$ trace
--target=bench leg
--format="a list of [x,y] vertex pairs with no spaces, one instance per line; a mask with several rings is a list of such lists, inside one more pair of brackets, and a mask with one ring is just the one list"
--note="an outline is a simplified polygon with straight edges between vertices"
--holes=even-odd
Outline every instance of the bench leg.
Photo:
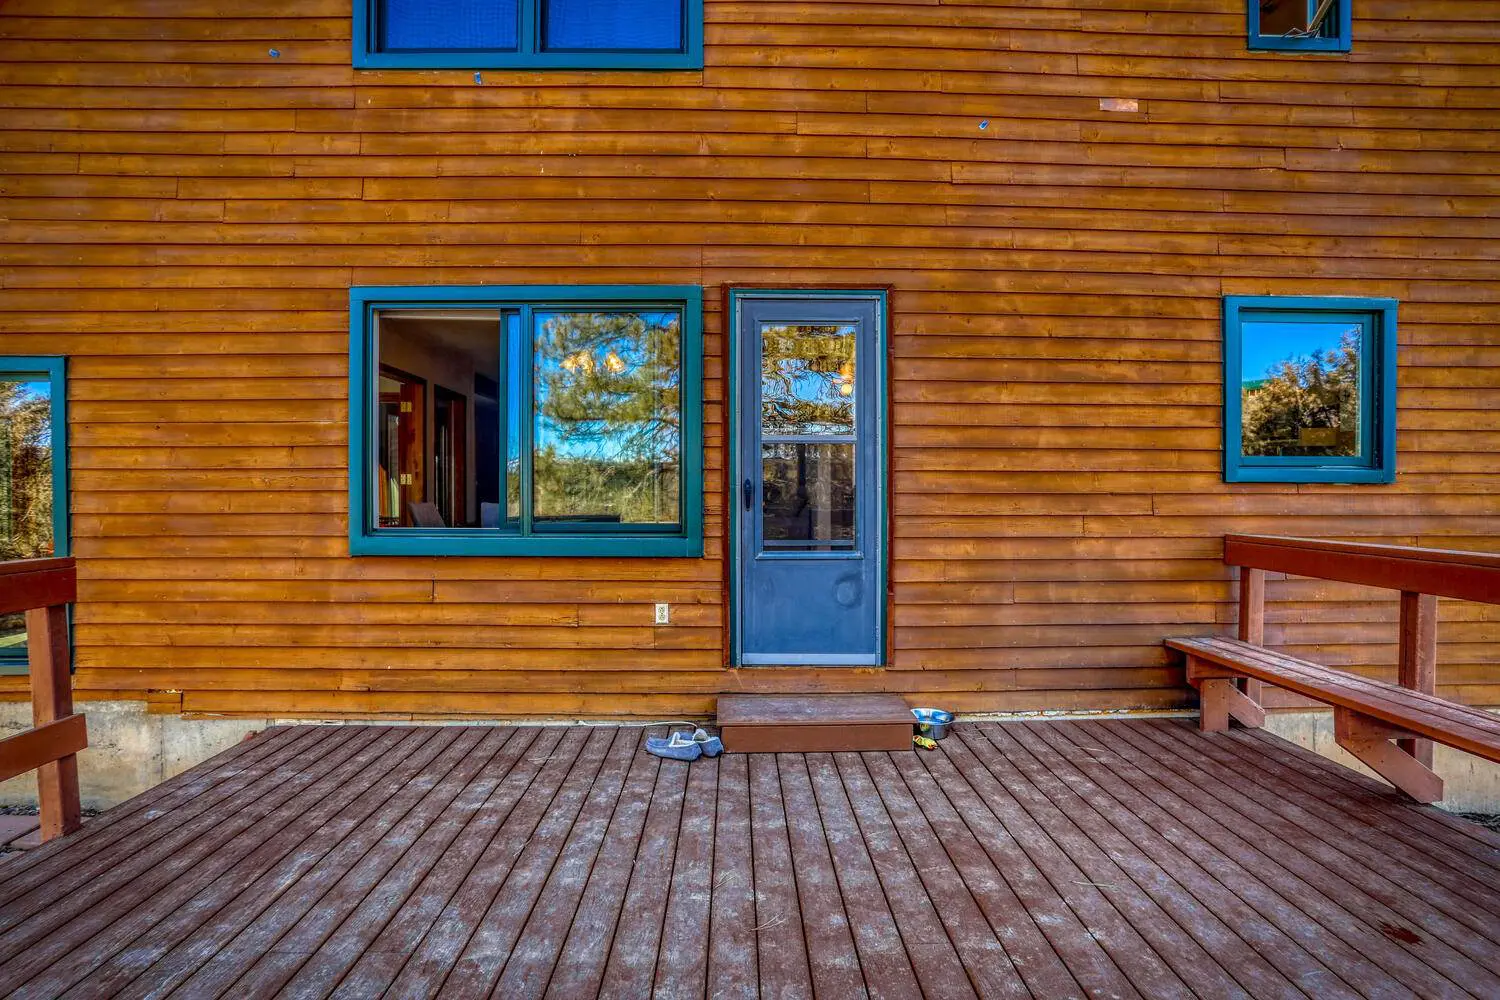
[[1231,717],[1249,728],[1258,728],[1264,725],[1264,709],[1238,687],[1239,676],[1190,655],[1187,659],[1187,681],[1198,690],[1200,698],[1200,732],[1220,732],[1228,730]]
[[1242,692],[1232,678],[1202,679],[1198,685],[1200,700],[1200,730],[1204,732],[1219,732],[1227,730],[1231,718],[1250,728],[1258,728],[1264,725],[1264,710]]
[[1407,731],[1346,708],[1334,707],[1336,743],[1412,799],[1424,803],[1436,802],[1443,797],[1443,780],[1415,757],[1399,748],[1392,740],[1415,738]]

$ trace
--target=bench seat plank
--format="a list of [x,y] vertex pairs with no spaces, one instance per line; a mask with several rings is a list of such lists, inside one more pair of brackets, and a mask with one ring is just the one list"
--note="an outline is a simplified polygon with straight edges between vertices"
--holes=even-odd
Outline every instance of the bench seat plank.
[[[1276,651],[1235,640],[1208,637],[1201,641],[1210,646],[1219,646],[1234,664],[1229,669],[1242,670],[1241,665],[1251,659],[1274,671],[1298,673],[1319,690],[1333,683],[1339,690],[1358,691],[1371,702],[1386,702],[1394,712],[1428,712],[1461,727],[1480,721],[1484,732],[1500,731],[1500,719],[1433,695],[1303,660]],[[1177,642],[1199,640],[1171,640]],[[1328,698],[1318,698],[1328,703]]]
[[1337,707],[1348,709],[1494,762],[1500,762],[1500,717],[1431,695],[1327,667],[1238,640],[1217,636],[1168,639],[1166,646],[1254,678]]

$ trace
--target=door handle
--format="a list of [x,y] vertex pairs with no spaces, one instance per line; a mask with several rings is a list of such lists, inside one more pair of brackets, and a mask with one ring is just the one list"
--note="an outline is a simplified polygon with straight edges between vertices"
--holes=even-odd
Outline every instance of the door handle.
[[743,482],[742,488],[744,509],[748,511],[753,507],[754,488],[751,479],[747,478]]

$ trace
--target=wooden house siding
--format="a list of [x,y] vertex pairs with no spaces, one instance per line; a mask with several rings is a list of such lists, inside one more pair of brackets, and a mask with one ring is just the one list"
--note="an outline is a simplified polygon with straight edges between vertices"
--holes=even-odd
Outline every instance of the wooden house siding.
[[[706,67],[700,72],[353,71],[348,0],[21,0],[0,11],[0,354],[67,354],[74,550],[81,584],[74,639],[80,696],[122,696],[253,715],[671,716],[709,712],[718,691],[895,690],[961,711],[1177,706],[1188,696],[1160,640],[1231,625],[1233,584],[1218,555],[1225,532],[1293,534],[1478,549],[1500,546],[1500,25],[1489,2],[1354,0],[1353,52],[1340,56],[1246,51],[1244,0],[1028,0],[1024,3],[706,2]],[[706,553],[702,560],[350,557],[347,521],[348,289],[356,284],[700,284],[705,290]],[[886,670],[725,670],[723,285],[891,286],[891,654]],[[1360,295],[1400,300],[1398,482],[1375,487],[1223,483],[1222,295]],[[1271,581],[1267,640],[1327,663],[1390,673],[1396,640],[1394,597],[1311,580]],[[1500,611],[1455,603],[1442,613],[1439,691],[1464,702],[1500,705]],[[672,603],[672,625],[650,625],[657,601]]]

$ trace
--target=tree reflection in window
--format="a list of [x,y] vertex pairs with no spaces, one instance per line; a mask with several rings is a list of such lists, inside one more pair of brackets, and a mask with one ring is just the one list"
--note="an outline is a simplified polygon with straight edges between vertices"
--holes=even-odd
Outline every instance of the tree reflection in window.
[[674,524],[679,520],[680,465],[682,441],[680,386],[682,318],[678,311],[538,311],[535,315],[535,420],[533,466],[533,500],[535,521],[643,524]]
[[851,324],[808,325],[767,325],[762,326],[762,433],[767,436],[792,435],[847,435],[855,433],[855,355],[856,327]]
[[1286,338],[1299,335],[1320,344],[1307,353],[1288,356],[1267,367],[1246,365],[1242,393],[1242,454],[1246,456],[1309,457],[1352,456],[1360,455],[1360,375],[1361,329],[1340,324],[1297,324],[1245,323],[1245,342],[1248,347],[1257,337]]

